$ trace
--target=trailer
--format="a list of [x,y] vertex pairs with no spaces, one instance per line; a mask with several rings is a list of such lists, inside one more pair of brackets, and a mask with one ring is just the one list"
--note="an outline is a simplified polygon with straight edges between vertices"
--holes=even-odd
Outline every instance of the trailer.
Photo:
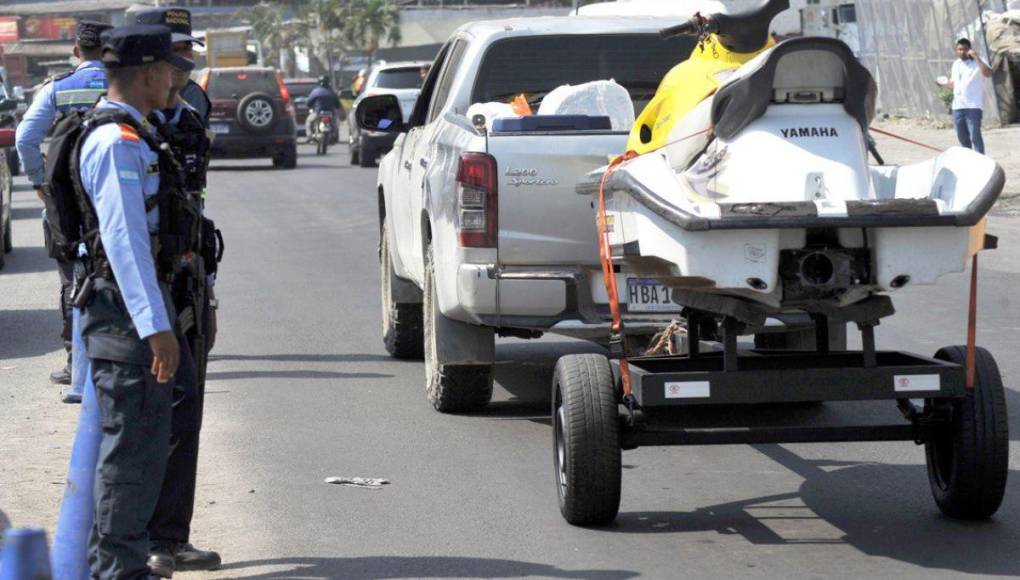
[[[1009,443],[1004,386],[993,355],[974,344],[976,307],[977,260],[975,255],[971,276],[970,318],[967,345],[944,347],[931,356],[875,348],[875,325],[894,312],[889,296],[877,295],[844,314],[843,322],[857,327],[861,334],[861,350],[833,349],[830,333],[834,321],[815,315],[815,348],[807,350],[739,348],[738,337],[747,333],[738,305],[726,316],[718,316],[718,303],[711,313],[687,307],[678,337],[680,355],[624,357],[630,349],[625,340],[610,345],[609,356],[598,354],[567,355],[558,361],[554,374],[552,398],[555,478],[561,514],[571,525],[606,525],[616,519],[621,495],[622,451],[648,446],[837,442],[912,441],[924,447],[931,490],[938,508],[947,516],[964,519],[988,518],[999,508],[1006,488]],[[732,423],[729,413],[706,413],[710,421],[689,421],[703,409],[766,404],[807,405],[829,401],[886,401],[898,409],[900,420],[889,424],[835,425],[797,424],[759,426]],[[983,247],[990,250],[998,244],[995,237],[986,235]]]

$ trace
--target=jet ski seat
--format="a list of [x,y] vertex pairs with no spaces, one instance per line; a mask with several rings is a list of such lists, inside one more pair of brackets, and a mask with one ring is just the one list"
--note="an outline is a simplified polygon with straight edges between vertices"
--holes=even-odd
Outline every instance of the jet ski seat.
[[805,37],[785,41],[755,58],[718,90],[714,97],[711,112],[715,136],[729,141],[762,115],[771,104],[842,103],[847,113],[859,122],[864,133],[874,117],[877,85],[869,72],[854,56],[846,44],[836,39]]

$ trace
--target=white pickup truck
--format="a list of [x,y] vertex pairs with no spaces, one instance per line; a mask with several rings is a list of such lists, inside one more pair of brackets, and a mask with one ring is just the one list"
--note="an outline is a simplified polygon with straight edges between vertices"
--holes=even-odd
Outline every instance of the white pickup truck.
[[[574,192],[579,178],[625,150],[628,128],[593,130],[577,119],[536,118],[532,127],[489,125],[466,116],[472,103],[507,102],[524,93],[534,108],[545,94],[562,85],[612,79],[628,90],[637,113],[649,102],[662,77],[694,48],[691,39],[662,40],[657,31],[673,22],[644,17],[613,18],[567,17],[478,22],[461,27],[439,52],[409,122],[403,123],[396,100],[385,95],[368,98],[359,106],[358,122],[364,127],[400,132],[392,151],[381,160],[378,176],[383,323],[387,351],[397,358],[425,358],[428,399],[437,410],[450,413],[483,407],[491,398],[495,335],[535,337],[546,331],[596,340],[608,337],[608,301],[601,274],[592,199]],[[657,330],[679,310],[663,286],[619,278],[629,331]]]

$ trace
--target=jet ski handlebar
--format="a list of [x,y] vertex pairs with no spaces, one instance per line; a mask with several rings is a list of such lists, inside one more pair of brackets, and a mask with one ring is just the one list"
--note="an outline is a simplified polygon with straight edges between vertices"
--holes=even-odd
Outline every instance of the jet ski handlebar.
[[711,22],[709,18],[705,17],[698,13],[689,20],[680,24],[660,30],[660,36],[665,39],[669,39],[682,36],[699,36],[705,32],[713,32],[705,28]]
[[735,14],[718,13],[705,16],[699,13],[686,22],[661,30],[660,35],[667,39],[682,36],[695,36],[702,38],[710,34],[716,34],[723,45],[729,50],[740,53],[750,53],[760,50],[767,44],[769,31],[772,20],[781,12],[789,8],[789,0],[759,0],[756,6],[746,11]]

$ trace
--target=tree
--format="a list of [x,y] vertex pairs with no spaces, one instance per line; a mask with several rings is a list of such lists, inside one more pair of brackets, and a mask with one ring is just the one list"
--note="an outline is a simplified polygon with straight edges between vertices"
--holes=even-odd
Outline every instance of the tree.
[[397,44],[401,41],[400,20],[399,6],[391,0],[346,0],[343,12],[341,34],[346,50],[362,49],[373,52],[379,48],[380,43],[384,39],[392,44]]
[[293,21],[287,21],[279,2],[262,2],[252,10],[251,21],[253,32],[266,47],[278,57],[281,49],[293,52],[293,48],[298,46],[309,49],[309,55],[319,68],[332,76],[336,50],[344,54],[358,50],[375,51],[384,40],[394,45],[401,41],[399,4],[394,0],[295,0],[289,4],[294,11],[295,17]]
[[281,52],[286,51],[289,56],[285,73],[288,77],[293,75],[294,51],[297,35],[293,23],[286,21],[281,7],[274,3],[262,2],[252,8],[250,15],[250,21],[253,35],[260,41],[267,52],[266,60],[269,65],[283,68],[280,59]]

